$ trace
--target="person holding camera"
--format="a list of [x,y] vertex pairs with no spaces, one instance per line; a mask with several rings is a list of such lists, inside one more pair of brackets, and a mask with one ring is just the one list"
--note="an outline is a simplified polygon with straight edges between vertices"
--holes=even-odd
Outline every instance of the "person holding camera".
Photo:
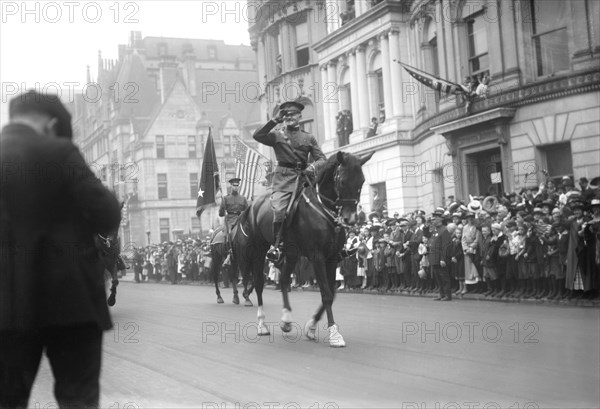
[[[274,173],[272,183],[271,207],[274,213],[273,226],[273,236],[275,240],[267,254],[267,259],[276,263],[282,260],[283,247],[280,242],[283,235],[283,222],[288,205],[297,186],[296,182],[302,173],[314,180],[320,167],[327,161],[314,136],[300,129],[299,122],[304,105],[296,101],[282,102],[277,116],[255,132],[253,136],[256,141],[273,148],[276,158]],[[286,126],[280,130],[273,130],[277,125],[282,123]],[[308,164],[309,156],[313,159],[313,163]]]

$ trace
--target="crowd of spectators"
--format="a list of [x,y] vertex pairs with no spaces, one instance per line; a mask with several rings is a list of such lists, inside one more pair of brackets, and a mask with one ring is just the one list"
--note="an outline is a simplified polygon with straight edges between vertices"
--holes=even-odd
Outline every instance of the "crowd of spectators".
[[[452,290],[455,296],[476,293],[495,298],[528,298],[553,300],[598,299],[600,260],[600,190],[582,178],[579,189],[575,188],[570,178],[564,178],[558,189],[552,182],[543,183],[539,189],[508,194],[483,201],[484,197],[471,197],[469,201],[456,201],[427,215],[424,211],[417,210],[401,217],[397,212],[390,218],[383,212],[373,212],[367,216],[360,212],[358,225],[348,232],[346,247],[354,255],[341,260],[337,271],[338,291],[394,292],[416,294],[438,293],[440,285],[430,266],[431,215],[441,215],[452,240],[442,254],[450,273]],[[189,239],[136,249],[130,260],[137,283],[146,280],[160,281],[164,279],[174,284],[184,280],[210,284],[208,270],[211,262],[209,240],[204,241]],[[315,275],[310,262],[302,256],[292,275],[292,287],[316,287]],[[267,262],[264,272],[267,282],[279,288],[279,271]],[[228,286],[226,273],[222,275],[223,286]]]

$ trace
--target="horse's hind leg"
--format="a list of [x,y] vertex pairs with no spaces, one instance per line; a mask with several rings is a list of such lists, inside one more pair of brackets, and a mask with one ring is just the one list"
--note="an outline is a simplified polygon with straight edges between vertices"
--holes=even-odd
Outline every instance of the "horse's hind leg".
[[233,293],[234,293],[232,302],[237,305],[240,302],[239,299],[237,286],[238,282],[238,277],[239,275],[237,265],[235,262],[231,262],[233,263],[228,267],[229,271],[229,278],[233,288]]
[[210,268],[210,278],[214,281],[217,298],[217,303],[225,303],[221,296],[219,288],[219,270],[222,264],[223,259],[220,253],[219,243],[212,245],[211,258],[212,258]]
[[280,326],[283,332],[290,332],[292,327],[291,323],[292,321],[291,306],[290,306],[288,290],[290,285],[290,278],[291,272],[293,272],[297,262],[297,255],[291,253],[286,259],[283,270],[280,278],[282,295],[283,299],[283,308],[281,321]]

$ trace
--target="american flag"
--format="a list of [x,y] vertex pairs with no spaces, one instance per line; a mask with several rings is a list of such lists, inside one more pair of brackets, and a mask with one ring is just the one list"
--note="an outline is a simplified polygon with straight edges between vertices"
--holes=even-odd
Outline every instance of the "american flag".
[[468,90],[465,86],[448,81],[431,74],[425,72],[396,60],[393,60],[398,63],[414,78],[428,87],[447,94],[468,94]]
[[258,182],[257,177],[257,172],[260,166],[259,161],[262,158],[266,160],[268,159],[254,149],[249,146],[237,137],[235,153],[236,162],[235,171],[235,177],[241,179],[239,193],[243,196],[249,199],[253,199],[255,183]]

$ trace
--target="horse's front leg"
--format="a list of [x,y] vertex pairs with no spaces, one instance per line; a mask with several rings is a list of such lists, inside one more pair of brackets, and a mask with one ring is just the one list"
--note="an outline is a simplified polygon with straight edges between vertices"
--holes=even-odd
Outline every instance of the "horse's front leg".
[[222,264],[223,260],[222,256],[219,251],[218,244],[214,244],[212,248],[211,255],[210,276],[214,283],[217,297],[217,303],[225,303],[220,293],[219,286],[219,270]]
[[229,273],[230,271],[229,277],[232,284],[234,296],[233,294],[233,300],[232,302],[237,305],[238,305],[240,301],[239,299],[237,286],[239,277],[238,267],[236,262],[232,261],[231,265],[229,267]]
[[263,308],[263,300],[262,296],[264,287],[264,276],[263,272],[264,264],[264,259],[253,260],[253,266],[252,270],[254,278],[254,284],[257,297],[258,306],[257,315],[258,324],[257,325],[257,332],[259,336],[263,336],[270,335],[270,332],[268,328],[265,324],[265,314]]
[[115,305],[116,301],[116,289],[119,283],[117,272],[117,262],[115,261],[114,263],[110,263],[110,265],[107,270],[111,277],[111,281],[110,294],[107,300],[107,304],[111,307]]

